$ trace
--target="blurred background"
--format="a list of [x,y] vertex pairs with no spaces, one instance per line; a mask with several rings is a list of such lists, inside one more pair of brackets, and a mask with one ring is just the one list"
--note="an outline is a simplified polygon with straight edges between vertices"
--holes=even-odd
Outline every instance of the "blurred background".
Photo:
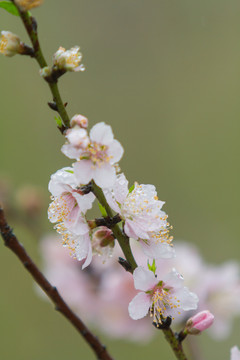
[[[60,90],[64,101],[68,102],[68,111],[71,116],[77,113],[87,116],[91,126],[103,120],[112,126],[115,136],[123,145],[125,153],[120,165],[130,182],[150,183],[155,185],[160,199],[166,201],[165,210],[173,227],[174,241],[185,240],[197,246],[208,262],[219,264],[230,259],[239,260],[240,247],[239,240],[239,191],[240,75],[240,2],[236,0],[149,0],[84,0],[78,1],[46,0],[42,7],[32,10],[38,21],[41,45],[48,62],[60,45],[67,48],[80,44],[86,72],[66,75],[60,80]],[[0,87],[1,125],[0,131],[1,177],[1,192],[10,196],[17,206],[21,206],[19,191],[23,186],[32,185],[41,188],[42,213],[37,232],[30,230],[34,220],[27,216],[22,220],[13,214],[11,224],[18,237],[38,264],[42,263],[38,247],[38,239],[44,233],[53,230],[46,217],[49,197],[47,189],[50,175],[60,168],[71,165],[71,161],[59,151],[64,139],[56,127],[53,113],[46,104],[51,98],[47,85],[39,76],[37,64],[31,58],[16,56],[10,59],[1,55],[0,62],[1,82]],[[0,258],[0,280],[1,284],[0,305],[0,358],[6,359],[31,360],[95,359],[94,355],[71,326],[45,302],[38,297],[31,279],[14,256],[1,243]],[[174,358],[161,333],[148,344],[141,345],[121,340],[113,340],[96,330],[116,359],[145,359],[156,354],[163,359]],[[207,360],[228,359],[230,346],[239,343],[240,319],[234,322],[231,337],[219,342],[210,339],[206,333],[197,339]],[[20,19],[0,10],[0,30],[9,30],[19,35],[23,41],[29,43]]]

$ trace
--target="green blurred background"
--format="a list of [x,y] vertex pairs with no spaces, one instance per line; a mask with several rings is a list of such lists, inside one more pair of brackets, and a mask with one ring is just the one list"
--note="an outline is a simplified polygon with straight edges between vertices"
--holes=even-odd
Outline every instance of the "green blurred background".
[[[91,126],[100,121],[111,124],[115,134],[125,148],[125,155],[120,165],[130,182],[152,183],[156,185],[160,199],[166,201],[165,209],[174,228],[175,241],[182,239],[196,244],[209,262],[220,263],[230,258],[239,259],[239,197],[240,71],[240,0],[120,0],[83,0],[79,1],[45,0],[44,6],[32,11],[38,21],[41,44],[48,61],[60,45],[67,48],[80,44],[86,71],[79,74],[67,74],[60,82],[60,88],[64,101],[68,101],[68,110],[71,116],[78,112],[88,117]],[[0,88],[1,120],[0,135],[1,175],[8,177],[16,188],[25,184],[35,184],[46,188],[46,210],[48,200],[47,187],[50,175],[58,169],[72,163],[60,151],[63,139],[55,124],[54,114],[46,104],[51,98],[47,86],[39,76],[37,64],[29,58],[17,56],[11,59],[1,56],[0,61]],[[0,281],[1,285],[0,304],[0,359],[36,360],[95,359],[94,355],[70,325],[46,303],[37,297],[32,281],[15,257],[1,243],[0,256]],[[116,359],[133,359],[144,360],[153,356],[160,359],[174,359],[171,351],[159,332],[159,337],[148,345],[140,346],[125,342],[102,338]],[[240,325],[236,322],[230,339],[217,343],[204,334],[198,339],[203,348],[206,360],[229,359],[229,347],[240,342],[238,334]],[[0,30],[9,30],[21,36],[22,40],[29,43],[20,20],[1,10],[0,15]],[[20,224],[13,224],[16,233],[35,259],[40,263],[36,242]],[[45,231],[53,229],[46,216]]]

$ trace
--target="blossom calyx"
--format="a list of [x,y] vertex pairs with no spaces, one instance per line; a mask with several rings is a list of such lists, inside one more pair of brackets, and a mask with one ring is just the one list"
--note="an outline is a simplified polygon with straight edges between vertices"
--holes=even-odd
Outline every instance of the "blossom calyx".
[[212,325],[214,320],[214,316],[210,311],[206,310],[198,313],[192,317],[187,320],[186,324],[186,328],[185,328],[187,333],[192,335],[196,335],[207,329]]

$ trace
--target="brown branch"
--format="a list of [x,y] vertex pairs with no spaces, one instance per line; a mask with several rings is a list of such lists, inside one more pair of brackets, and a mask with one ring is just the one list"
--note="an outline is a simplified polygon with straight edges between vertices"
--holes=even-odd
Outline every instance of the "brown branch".
[[105,346],[101,344],[97,337],[95,337],[81,320],[68,306],[60,295],[56,287],[52,286],[29,256],[23,246],[19,242],[7,222],[5,216],[3,209],[0,206],[0,231],[5,245],[12,251],[13,251],[37,283],[51,300],[55,304],[55,309],[61,313],[78,331],[93,350],[99,360],[114,360],[107,351]]

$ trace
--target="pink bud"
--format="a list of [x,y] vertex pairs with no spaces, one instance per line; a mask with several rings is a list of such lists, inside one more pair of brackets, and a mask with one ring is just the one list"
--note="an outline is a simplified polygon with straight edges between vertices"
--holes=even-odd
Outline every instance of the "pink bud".
[[71,127],[75,126],[76,125],[77,125],[82,128],[86,129],[88,126],[88,119],[82,115],[78,114],[77,114],[73,116],[70,122]]
[[214,315],[212,314],[207,310],[200,312],[195,315],[189,319],[188,320],[186,324],[186,327],[187,333],[194,335],[198,334],[204,330],[205,330],[210,327],[213,323],[214,319]]

